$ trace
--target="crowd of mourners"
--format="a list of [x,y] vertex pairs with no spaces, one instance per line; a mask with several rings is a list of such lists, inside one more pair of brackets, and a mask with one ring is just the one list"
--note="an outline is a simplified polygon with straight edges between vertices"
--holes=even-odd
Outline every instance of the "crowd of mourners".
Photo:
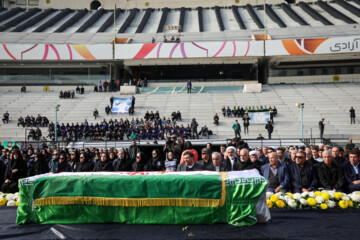
[[214,171],[222,172],[229,171],[238,171],[256,169],[268,180],[267,192],[289,191],[298,193],[321,189],[345,192],[360,191],[359,164],[359,149],[350,140],[345,148],[322,145],[317,146],[277,148],[266,147],[250,149],[247,143],[240,138],[236,138],[226,145],[221,145],[218,151],[210,142],[198,152],[189,141],[185,141],[182,137],[170,136],[163,147],[159,145],[138,146],[134,140],[129,148],[122,148],[98,149],[94,148],[78,149],[56,149],[46,148],[38,149],[28,145],[26,150],[21,151],[17,148],[1,147],[0,164],[0,184],[2,192],[18,192],[18,179],[45,173],[78,172],[118,171]]

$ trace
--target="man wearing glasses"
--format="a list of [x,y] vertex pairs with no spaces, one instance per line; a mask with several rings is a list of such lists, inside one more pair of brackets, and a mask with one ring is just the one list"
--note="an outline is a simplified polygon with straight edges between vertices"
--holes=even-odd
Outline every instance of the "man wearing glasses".
[[306,161],[305,154],[306,153],[302,151],[298,151],[295,156],[295,163],[289,165],[290,180],[293,194],[294,193],[299,193],[312,191],[316,190],[318,182],[317,177],[316,170],[314,166],[310,161]]
[[194,161],[194,156],[192,152],[190,151],[186,151],[183,155],[183,156],[185,163],[178,165],[177,171],[199,171],[201,170],[201,166],[195,162]]

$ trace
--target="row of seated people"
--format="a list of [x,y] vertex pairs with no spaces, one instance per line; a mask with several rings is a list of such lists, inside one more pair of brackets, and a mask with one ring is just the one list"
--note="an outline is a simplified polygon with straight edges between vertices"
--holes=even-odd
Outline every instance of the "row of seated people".
[[[57,173],[61,172],[116,171],[201,171],[240,171],[254,169],[258,169],[263,176],[269,180],[267,191],[274,192],[284,191],[299,192],[314,191],[318,189],[322,189],[346,192],[359,191],[360,187],[359,172],[359,149],[355,147],[344,155],[341,163],[337,154],[339,149],[335,147],[330,150],[318,149],[317,147],[309,148],[312,153],[312,158],[308,159],[306,149],[299,148],[287,151],[283,148],[274,149],[265,147],[260,150],[250,151],[246,148],[239,147],[245,142],[220,146],[220,152],[215,152],[210,142],[199,153],[192,147],[191,142],[184,142],[183,138],[174,136],[167,140],[166,144],[161,150],[157,145],[150,151],[141,150],[133,140],[129,149],[86,149],[78,150],[74,149],[70,152],[66,149],[59,150],[55,149],[29,149],[23,153],[17,150],[11,151],[3,149],[0,158],[0,167],[5,175],[2,179],[9,180],[2,185],[2,192],[11,192],[16,191],[18,178],[50,172]],[[13,169],[18,169],[16,174],[9,174]],[[290,156],[296,160],[289,160],[286,156]]]
[[72,100],[75,96],[75,91],[71,90],[73,91],[67,90],[69,91],[63,91],[61,90],[59,94],[59,98],[68,99],[72,98]]
[[[150,111],[150,114],[149,111],[147,111],[144,116],[144,119],[147,120],[154,121],[152,120],[158,119],[160,118],[160,114],[159,111],[156,111],[154,114],[153,111]],[[174,121],[182,121],[182,119],[180,111],[173,111],[171,115],[171,120]],[[169,121],[169,118],[168,119]]]
[[264,106],[253,106],[243,107],[237,106],[239,107],[234,106],[231,110],[229,106],[228,105],[226,109],[224,105],[221,110],[223,117],[228,117],[232,116],[237,117],[242,117],[250,112],[267,112],[269,111],[271,116],[276,117],[277,113],[278,113],[276,108],[274,105],[273,107],[269,106],[270,107]]
[[28,127],[46,127],[49,125],[49,121],[47,117],[45,116],[41,116],[39,113],[35,119],[33,116],[26,115],[25,120],[21,115],[18,119],[18,121],[17,126]]
[[[67,123],[66,125],[63,123],[57,125],[57,135],[67,141],[76,141],[81,139],[85,140],[89,138],[92,140],[124,140],[125,135],[130,140],[132,134],[136,134],[138,139],[147,139],[151,140],[156,139],[163,139],[166,137],[174,134],[183,136],[185,131],[187,136],[190,136],[191,129],[188,123],[186,128],[182,123],[179,127],[175,122],[170,121],[170,119],[163,121],[146,121],[132,118],[130,122],[127,118],[124,121],[121,117],[120,121],[111,119],[107,122],[104,118],[103,122],[93,124],[86,121],[81,123],[71,124]],[[55,127],[52,121],[49,125],[49,134],[48,136],[52,138],[55,134]]]

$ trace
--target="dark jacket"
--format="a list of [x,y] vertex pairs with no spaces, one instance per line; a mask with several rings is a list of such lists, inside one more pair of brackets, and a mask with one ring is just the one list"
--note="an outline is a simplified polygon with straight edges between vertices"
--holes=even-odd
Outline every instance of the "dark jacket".
[[206,170],[204,169],[207,168],[211,166],[212,165],[213,165],[211,160],[209,158],[208,162],[203,161],[205,160],[200,160],[196,163],[200,165],[202,170]]
[[185,163],[178,165],[177,171],[199,171],[201,170],[201,166],[199,164],[195,163],[194,164],[192,168],[190,169],[191,168],[187,168],[187,164]]
[[[354,169],[352,164],[349,162],[345,162],[342,166],[344,172],[344,176],[347,184],[350,185],[352,185],[352,182],[359,179],[360,176],[357,176]],[[360,173],[360,164],[356,167],[358,168],[358,172]]]
[[95,163],[93,171],[95,172],[104,171],[112,171],[114,170],[111,162],[108,160],[104,162],[103,162],[99,160],[99,161]]
[[[210,165],[208,165],[202,169],[205,171],[216,171],[216,167],[212,164]],[[220,166],[219,164],[220,170],[219,168],[220,172],[225,172],[227,171],[226,164],[224,162],[220,162]]]
[[345,179],[344,174],[341,168],[333,163],[330,168],[323,162],[318,165],[317,169],[319,182],[319,186],[320,186],[328,190],[336,189],[338,191],[342,191],[345,184]]
[[[301,182],[301,178],[300,167],[295,163],[291,163],[288,167],[290,175],[290,181],[292,189],[292,192],[299,193],[301,193],[303,187]],[[306,172],[306,177],[308,185],[306,188],[311,188],[312,190],[316,189],[318,184],[317,175],[316,169],[313,164],[307,161],[304,164],[305,174]]]

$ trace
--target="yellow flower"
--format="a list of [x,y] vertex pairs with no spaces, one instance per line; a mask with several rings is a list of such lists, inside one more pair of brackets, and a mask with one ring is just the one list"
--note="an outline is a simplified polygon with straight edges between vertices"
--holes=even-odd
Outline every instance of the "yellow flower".
[[349,207],[353,207],[353,201],[349,200],[345,202],[347,203]]
[[317,203],[317,201],[313,198],[308,198],[307,201],[308,206],[315,206]]
[[320,196],[322,196],[324,199],[326,201],[330,199],[330,195],[326,192],[323,192]]
[[340,192],[335,192],[334,195],[334,197],[336,200],[340,200],[342,198],[343,194]]
[[313,194],[316,196],[314,197],[321,196],[322,193],[319,191],[317,191]]
[[270,198],[271,201],[275,203],[279,200],[278,196],[276,195],[272,195]]
[[286,195],[290,196],[293,200],[293,194],[289,192],[287,192]]
[[15,204],[17,206],[19,206],[19,201],[16,201]]
[[7,200],[3,198],[1,199],[0,200],[0,206],[5,206],[7,201],[5,201]]
[[348,203],[346,201],[342,200],[340,200],[339,203],[340,208],[345,209],[348,207]]
[[320,206],[321,209],[327,209],[328,207],[329,206],[325,203],[322,203]]
[[267,202],[268,208],[272,208],[273,206],[273,202],[271,200],[267,200]]
[[281,200],[277,200],[279,201],[276,201],[276,206],[280,208],[284,208],[285,207],[285,203]]

